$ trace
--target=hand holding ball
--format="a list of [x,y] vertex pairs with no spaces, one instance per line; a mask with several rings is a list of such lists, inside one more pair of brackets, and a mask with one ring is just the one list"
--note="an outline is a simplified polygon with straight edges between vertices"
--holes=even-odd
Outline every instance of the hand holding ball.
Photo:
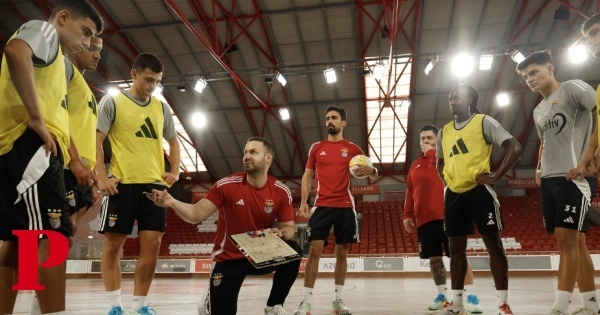
[[364,155],[357,155],[352,158],[349,163],[349,170],[352,176],[359,179],[363,179],[370,175],[366,174],[362,176],[357,176],[355,172],[359,169],[359,165],[365,165],[371,167],[372,167],[372,162],[370,158],[368,156]]

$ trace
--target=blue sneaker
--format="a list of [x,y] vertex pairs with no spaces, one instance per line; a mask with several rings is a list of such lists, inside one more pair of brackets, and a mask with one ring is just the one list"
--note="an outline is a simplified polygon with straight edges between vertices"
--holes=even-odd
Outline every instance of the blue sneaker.
[[437,311],[442,309],[446,302],[446,296],[443,294],[438,294],[433,303],[428,306],[428,310],[433,311]]
[[123,315],[125,314],[122,308],[123,307],[118,306],[114,306],[109,310],[108,315]]
[[149,305],[147,305],[138,309],[137,312],[133,313],[130,314],[132,315],[156,315],[156,311],[148,306]]
[[468,295],[467,298],[466,308],[467,314],[483,314],[483,311],[479,304],[479,300],[477,296],[475,295]]

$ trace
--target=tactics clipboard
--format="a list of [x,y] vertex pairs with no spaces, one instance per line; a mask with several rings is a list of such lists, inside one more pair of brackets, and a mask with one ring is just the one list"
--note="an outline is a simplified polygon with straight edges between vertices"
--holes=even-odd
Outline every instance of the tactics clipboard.
[[229,238],[252,264],[256,268],[261,268],[278,265],[303,258],[282,239],[275,234],[262,230],[237,234],[228,236]]

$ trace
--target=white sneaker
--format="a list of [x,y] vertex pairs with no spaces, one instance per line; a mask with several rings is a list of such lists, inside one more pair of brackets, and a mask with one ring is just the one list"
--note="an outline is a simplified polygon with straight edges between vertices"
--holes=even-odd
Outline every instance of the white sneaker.
[[468,295],[467,298],[466,306],[466,310],[467,314],[483,314],[483,310],[480,306],[478,297],[475,295]]
[[568,315],[559,310],[553,309],[552,309],[550,313],[550,315]]
[[287,315],[287,313],[284,309],[282,305],[278,304],[280,305],[276,305],[268,310],[265,307],[264,315]]
[[343,300],[339,299],[337,299],[332,301],[332,309],[330,313],[330,314],[335,315],[351,315],[352,311],[348,308],[344,304]]
[[597,315],[594,312],[584,307],[582,308],[577,309],[570,315]]
[[443,294],[438,294],[432,303],[428,306],[428,310],[432,311],[436,311],[441,310],[447,301],[446,296]]
[[301,301],[296,308],[293,313],[293,315],[311,315],[311,305],[312,304]]

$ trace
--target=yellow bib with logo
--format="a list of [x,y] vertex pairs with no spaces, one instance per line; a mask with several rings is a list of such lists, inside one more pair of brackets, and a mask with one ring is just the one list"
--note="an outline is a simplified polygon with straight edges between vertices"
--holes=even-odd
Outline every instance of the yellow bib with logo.
[[163,145],[163,133],[164,119],[163,104],[152,96],[147,106],[141,106],[124,94],[120,93],[113,97],[115,108],[115,118],[108,134],[113,154],[109,171],[117,178],[123,179],[121,183],[136,184],[142,184],[155,183],[167,186],[166,182],[162,179],[165,169]]
[[[33,66],[34,80],[42,117],[50,133],[56,140],[62,154],[62,160],[66,165],[70,161],[68,150],[70,145],[69,134],[69,126],[68,105],[66,97],[67,91],[64,57],[59,44],[58,54],[55,59],[46,66]],[[26,131],[29,121],[29,116],[23,103],[13,84],[5,58],[3,58],[0,73],[0,93],[1,97],[0,106],[0,156],[7,153],[12,149],[14,142]]]
[[485,139],[483,131],[483,120],[486,116],[482,114],[476,114],[471,119],[462,129],[456,129],[453,121],[443,126],[442,143],[444,163],[443,175],[449,189],[456,193],[463,193],[477,186],[476,177],[481,174],[490,172],[490,159],[492,151],[492,144],[488,144]]
[[97,104],[96,99],[80,71],[74,66],[74,74],[72,79],[69,83],[67,88],[68,92],[67,98],[69,106],[68,110],[70,121],[70,125],[71,135],[78,150],[79,154],[86,164],[92,169],[96,163],[96,131],[98,119],[97,118]]

